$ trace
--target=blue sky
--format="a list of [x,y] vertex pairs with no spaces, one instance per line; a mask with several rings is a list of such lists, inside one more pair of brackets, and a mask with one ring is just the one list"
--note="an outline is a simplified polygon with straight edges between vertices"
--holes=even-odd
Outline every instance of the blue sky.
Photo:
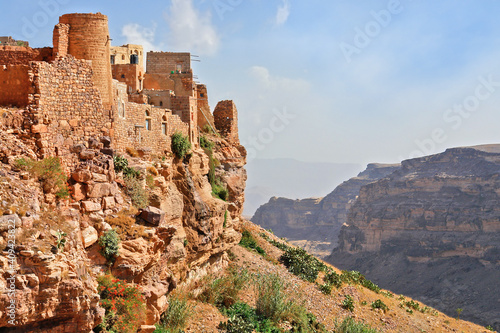
[[3,18],[0,23],[0,34],[29,40],[33,47],[52,45],[52,29],[61,14],[75,12],[101,12],[108,15],[113,46],[137,42],[149,49],[169,51],[188,51],[200,56],[201,62],[193,64],[200,81],[207,84],[212,108],[222,99],[234,99],[238,106],[240,125],[240,139],[247,147],[252,158],[292,158],[303,161],[345,163],[395,162],[412,157],[440,152],[449,147],[500,142],[499,120],[500,84],[500,3],[493,0],[475,1],[353,0],[209,0],[133,1],[20,0],[2,4]]

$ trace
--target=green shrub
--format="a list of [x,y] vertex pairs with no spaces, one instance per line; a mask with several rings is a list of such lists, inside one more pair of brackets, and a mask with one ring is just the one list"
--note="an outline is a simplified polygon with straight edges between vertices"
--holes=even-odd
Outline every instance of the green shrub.
[[343,308],[352,312],[354,311],[354,301],[351,295],[345,295],[345,297],[341,304]]
[[136,179],[140,178],[140,171],[139,171],[134,168],[129,167],[125,167],[123,170],[123,174],[124,178],[136,178]]
[[187,153],[191,148],[191,144],[189,141],[188,137],[179,132],[177,132],[172,135],[171,142],[172,150],[175,155],[179,158],[182,159]]
[[[281,242],[279,242],[274,240],[270,238],[264,233],[260,233],[260,236],[279,249],[283,251],[285,251],[291,247],[286,244]],[[268,231],[272,233],[272,230],[270,230]]]
[[374,309],[378,309],[376,308],[383,310],[385,312],[389,310],[389,309],[386,304],[384,304],[382,300],[378,299],[376,301],[372,302],[371,307]]
[[166,330],[170,333],[181,333],[186,328],[189,317],[193,314],[193,309],[185,297],[181,297],[178,295],[174,295],[169,298],[169,306],[166,312],[162,314],[159,327]]
[[221,199],[222,200],[227,201],[228,197],[228,191],[224,186],[220,184],[220,180],[212,184],[212,194]]
[[128,161],[125,157],[117,155],[113,156],[114,168],[116,172],[120,172],[124,170],[127,166],[128,168]]
[[54,193],[59,198],[65,198],[69,197],[69,190],[67,184],[67,177],[64,171],[59,158],[55,157],[48,157],[38,161],[22,158],[15,161],[14,166],[19,169],[28,171],[42,183],[44,192],[49,193]]
[[272,320],[273,322],[277,322],[284,318],[289,312],[291,308],[292,302],[288,299],[284,289],[285,289],[285,284],[278,274],[271,274],[267,275],[263,275],[258,277],[255,283],[257,296],[256,305],[256,310],[257,314]]
[[494,332],[496,330],[491,326],[489,325],[485,327],[487,330]]
[[376,330],[365,324],[361,323],[357,323],[352,317],[347,317],[349,318],[345,318],[343,322],[339,324],[337,322],[335,325],[335,333],[376,333],[380,332]]
[[257,314],[256,310],[245,303],[241,302],[237,302],[227,309],[223,309],[223,314],[229,318],[227,322],[219,324],[219,328],[224,330],[228,333],[253,332],[254,330],[257,332],[276,333],[280,332],[269,319]]
[[99,287],[98,291],[101,299],[100,304],[105,310],[105,317],[102,323],[98,326],[98,331],[103,332],[108,332],[135,333],[140,326],[141,322],[145,319],[145,308],[143,296],[140,291],[136,286],[127,284],[123,281],[114,278],[110,275],[103,275],[98,278]]
[[107,230],[99,239],[99,244],[101,247],[101,252],[104,257],[110,262],[114,262],[114,261],[118,255],[120,239],[118,235],[115,230]]
[[342,271],[342,273],[340,277],[343,282],[350,284],[359,284],[365,287],[366,288],[378,293],[380,292],[380,287],[379,287],[371,281],[365,278],[360,272],[356,271]]
[[57,238],[56,243],[57,244],[56,246],[58,250],[61,249],[63,249],[66,243],[66,241],[67,233],[64,232],[60,230],[58,230],[56,234]]
[[126,176],[124,179],[125,184],[127,193],[131,199],[134,206],[139,209],[144,208],[149,205],[149,196],[148,192],[144,188],[142,182],[138,179],[136,177]]
[[325,270],[326,266],[315,257],[307,253],[304,249],[300,248],[288,247],[280,258],[280,260],[288,269],[292,273],[309,282],[314,282],[317,278],[319,271]]
[[228,267],[228,275],[214,280],[212,276],[207,276],[205,279],[205,287],[197,298],[203,302],[212,304],[220,308],[224,307],[228,308],[229,307],[238,301],[238,294],[249,280],[249,275],[247,269],[238,269],[232,266]]
[[334,271],[332,270],[331,270],[327,272],[324,278],[324,282],[337,288],[340,288],[342,284],[342,281],[341,276]]
[[251,250],[255,250],[257,252],[262,255],[266,254],[265,250],[258,246],[256,240],[248,230],[244,230],[242,233],[242,237],[239,244],[241,246]]
[[205,136],[201,135],[200,138],[200,147],[207,150],[212,151],[214,146],[214,143],[207,139]]

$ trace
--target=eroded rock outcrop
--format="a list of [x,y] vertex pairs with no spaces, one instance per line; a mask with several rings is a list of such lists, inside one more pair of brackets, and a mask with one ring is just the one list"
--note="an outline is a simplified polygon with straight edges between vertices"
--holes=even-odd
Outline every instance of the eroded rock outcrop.
[[327,260],[345,269],[355,269],[361,271],[383,287],[415,297],[451,315],[459,308],[464,309],[461,317],[483,324],[499,328],[500,294],[496,286],[500,277],[500,145],[449,149],[441,154],[404,161],[401,168],[387,177],[362,187],[358,199],[350,210],[347,224],[340,233],[339,246]]
[[[79,155],[83,151],[91,151],[93,156],[89,159],[80,157],[80,163],[67,170],[71,199],[58,199],[54,191],[17,165],[20,158],[37,160],[33,143],[27,139],[19,141],[19,133],[0,132],[1,139],[0,146],[0,245],[4,251],[0,257],[0,288],[5,291],[11,283],[9,270],[14,267],[15,277],[16,324],[10,324],[7,307],[11,299],[6,291],[0,295],[0,326],[2,330],[20,332],[89,332],[103,320],[105,310],[100,307],[97,277],[109,271],[117,278],[138,285],[146,302],[146,315],[143,328],[152,328],[168,306],[168,294],[182,282],[199,279],[208,273],[220,270],[228,264],[227,251],[239,242],[241,235],[237,230],[244,200],[246,150],[241,146],[235,146],[216,136],[208,138],[214,143],[213,155],[221,164],[215,168],[215,174],[228,189],[227,202],[215,197],[207,177],[209,170],[209,157],[202,149],[194,148],[184,160],[170,155],[154,160],[147,156],[141,158],[128,156],[129,166],[139,171],[138,184],[149,192],[150,206],[141,211],[134,210],[122,172],[115,173],[113,158],[101,152],[98,144],[94,150],[88,146],[72,153]],[[117,258],[111,263],[102,256],[98,238],[111,229],[117,230],[121,240]],[[11,219],[16,227],[16,242],[13,248],[14,266],[9,263],[8,223]]]
[[317,256],[322,257],[330,254],[331,250],[336,246],[341,226],[347,221],[347,211],[358,195],[361,187],[386,176],[399,168],[399,164],[394,165],[378,164],[369,164],[366,170],[339,185],[335,190],[323,198],[311,198],[300,200],[272,197],[269,202],[258,209],[251,220],[266,229],[272,229],[275,234],[280,237],[286,237],[291,242],[306,249]]

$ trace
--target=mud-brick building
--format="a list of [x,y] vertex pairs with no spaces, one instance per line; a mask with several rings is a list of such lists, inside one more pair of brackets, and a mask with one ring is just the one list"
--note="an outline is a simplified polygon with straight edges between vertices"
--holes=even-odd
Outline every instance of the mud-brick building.
[[[177,131],[187,135],[194,146],[198,146],[200,130],[207,126],[213,129],[222,129],[225,136],[233,142],[237,136],[237,127],[233,125],[237,118],[236,108],[232,105],[216,121],[209,109],[207,86],[196,82],[191,66],[191,57],[190,53],[148,52],[145,60],[143,46],[130,44],[112,48],[108,25],[108,17],[102,14],[76,14],[62,15],[53,32],[53,47],[33,49],[28,46],[10,45],[0,45],[0,106],[10,106],[24,109],[24,129],[35,138],[40,157],[61,156],[67,164],[76,163],[77,156],[71,152],[79,145],[88,146],[91,141],[107,135],[111,140],[111,148],[122,153],[128,148],[143,149],[159,155],[171,152],[171,135]],[[13,43],[12,39],[6,39],[4,44]]]

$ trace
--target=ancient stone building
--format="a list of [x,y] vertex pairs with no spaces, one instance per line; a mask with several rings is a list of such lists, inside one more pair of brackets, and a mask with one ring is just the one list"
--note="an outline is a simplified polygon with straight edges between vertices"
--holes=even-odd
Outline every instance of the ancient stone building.
[[[221,118],[215,122],[209,107],[206,85],[194,83],[190,53],[148,52],[145,63],[142,46],[130,44],[111,48],[107,15],[98,14],[68,14],[61,16],[53,32],[53,47],[34,49],[24,46],[0,45],[0,106],[13,106],[25,109],[25,129],[35,137],[40,156],[60,156],[67,165],[77,164],[78,155],[73,153],[77,147],[88,147],[91,141],[105,136],[111,138],[111,148],[119,152],[125,152],[128,147],[160,155],[171,151],[171,135],[178,131],[187,136],[195,147],[199,144],[198,132],[207,124],[222,131],[231,142],[238,142],[236,109],[233,102],[226,101],[218,107]],[[142,67],[146,64],[146,73]]]

